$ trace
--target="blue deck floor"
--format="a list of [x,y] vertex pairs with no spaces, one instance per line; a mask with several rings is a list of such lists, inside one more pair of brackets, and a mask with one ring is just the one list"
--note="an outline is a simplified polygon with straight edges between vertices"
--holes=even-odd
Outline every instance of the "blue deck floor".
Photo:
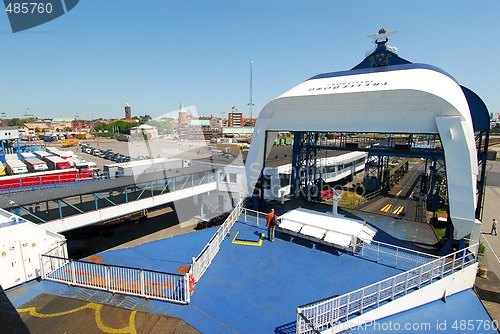
[[407,333],[411,334],[432,333],[498,333],[498,322],[492,320],[486,312],[481,302],[472,289],[469,289],[448,297],[445,302],[438,300],[414,309],[399,313],[395,315],[375,321],[361,325],[357,328],[349,329],[349,333]]
[[[263,226],[257,227],[241,222],[236,223],[231,232],[231,237],[225,239],[211,266],[197,284],[190,304],[185,306],[133,297],[128,297],[123,306],[142,311],[182,318],[203,333],[295,333],[296,307],[323,298],[351,291],[402,272],[392,267],[385,266],[325,247],[318,249],[306,241],[293,242],[278,233],[274,243],[265,240],[260,247],[232,244],[233,236],[239,231],[246,239],[257,233],[267,233]],[[176,271],[179,266],[185,265],[198,254],[216,230],[208,229],[144,244],[133,248],[98,253],[103,262],[159,270]],[[8,291],[8,296],[17,308],[38,294],[43,293],[81,298],[105,304],[118,297],[109,293],[67,286],[46,281],[29,283]],[[465,292],[448,298],[448,303],[436,302],[419,308],[414,312],[420,312],[436,322],[435,308],[441,310],[439,315],[446,319],[447,312],[455,312],[465,301],[474,305],[474,311],[464,315],[471,319],[490,319],[475,295]],[[390,317],[401,321],[413,318],[413,310]]]
[[206,229],[183,235],[155,241],[129,248],[125,248],[114,250],[106,251],[96,254],[102,259],[102,263],[126,266],[137,268],[166,272],[177,273],[179,266],[189,266],[193,257],[199,256],[198,255],[213,236],[215,229]]

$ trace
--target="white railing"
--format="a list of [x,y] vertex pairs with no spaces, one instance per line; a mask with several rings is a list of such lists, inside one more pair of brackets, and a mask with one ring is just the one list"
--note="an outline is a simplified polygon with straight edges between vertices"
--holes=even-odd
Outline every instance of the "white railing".
[[45,254],[41,256],[42,264],[42,277],[47,280],[89,288],[131,295],[183,304],[189,303],[190,299],[189,282],[189,278],[187,274],[182,275],[135,268],[92,263]]
[[[259,222],[262,218],[263,222],[264,227],[265,226],[267,215],[267,213],[265,213],[258,211],[253,210],[244,208],[242,211],[243,218],[245,223],[251,222],[255,223],[256,226],[259,226]],[[249,218],[251,217],[255,217],[255,222]]]
[[192,265],[191,263],[190,273],[193,277],[195,282],[198,282],[199,280],[208,268],[212,262],[212,261],[220,249],[220,245],[228,234],[234,224],[238,218],[242,210],[243,206],[245,202],[245,198],[242,198],[214,235],[196,258],[193,258]]
[[47,275],[49,275],[69,262],[67,251],[67,248],[63,246],[66,244],[66,240],[59,244],[54,248],[50,250],[46,253],[40,257],[40,265],[42,277],[43,279]]
[[365,259],[404,270],[408,270],[427,263],[433,260],[439,259],[439,257],[437,256],[405,248],[373,240],[369,243],[366,243],[359,239],[358,238],[356,246],[353,250],[354,255]]
[[314,333],[331,328],[336,324],[346,321],[353,317],[376,308],[389,301],[408,294],[413,291],[460,270],[477,262],[478,243],[464,249],[434,260],[405,272],[341,296],[329,298],[298,307],[297,310],[296,333]]

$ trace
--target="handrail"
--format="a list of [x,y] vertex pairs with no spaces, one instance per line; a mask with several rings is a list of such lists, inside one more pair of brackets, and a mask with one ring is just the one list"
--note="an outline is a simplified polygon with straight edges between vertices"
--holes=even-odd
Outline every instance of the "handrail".
[[49,255],[47,254],[43,254],[42,256],[55,259],[62,260],[68,260],[72,262],[90,263],[106,267],[112,267],[125,269],[140,270],[146,270],[153,273],[168,274],[178,276],[184,276],[183,274],[175,273],[169,273],[161,271],[156,270],[146,269],[134,267],[119,265],[110,264],[102,263],[96,263],[83,261],[79,260],[75,260],[58,256]]
[[[427,257],[437,259],[441,258],[440,257],[435,255],[422,252],[415,250],[394,245],[378,241],[372,240],[371,243],[381,245],[385,247],[401,250],[407,253],[415,253],[415,254],[423,257]],[[364,248],[365,247],[370,244],[364,243],[363,244]]]
[[198,282],[210,265],[213,259],[218,252],[220,245],[238,218],[243,208],[245,202],[245,198],[242,198],[229,215],[224,222],[206,245],[202,250],[197,257],[192,260],[190,271],[189,273],[192,275],[195,282]]
[[316,329],[309,319],[303,315],[303,314],[299,312],[298,314],[303,320],[310,328],[315,334],[321,334],[321,332]]
[[367,309],[378,308],[382,302],[393,300],[399,296],[411,293],[411,290],[420,288],[423,285],[430,284],[435,280],[440,279],[477,262],[477,258],[478,242],[476,244],[437,259],[389,278],[334,298],[313,302],[297,308],[297,314],[296,333],[311,333],[302,317],[299,313],[305,316],[314,326],[314,328],[329,328],[342,321],[348,321],[350,316],[363,313]]
[[43,254],[41,255],[42,269],[42,278],[47,280],[100,290],[119,293],[172,302],[182,304],[188,304],[190,300],[189,279],[188,274],[169,273],[152,270],[107,264],[103,264],[88,262],[61,257]]

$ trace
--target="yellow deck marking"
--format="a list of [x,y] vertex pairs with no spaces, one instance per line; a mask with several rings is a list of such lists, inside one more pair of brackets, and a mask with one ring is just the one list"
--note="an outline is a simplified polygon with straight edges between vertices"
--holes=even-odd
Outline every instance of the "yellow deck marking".
[[137,311],[132,311],[129,318],[129,324],[127,327],[119,328],[115,329],[104,325],[101,318],[101,309],[103,305],[95,303],[89,303],[77,308],[65,311],[55,313],[45,314],[39,313],[36,311],[36,307],[22,308],[18,308],[17,310],[19,313],[24,312],[28,312],[31,316],[39,318],[51,318],[56,317],[63,316],[81,311],[85,309],[95,309],[95,321],[98,327],[101,331],[105,333],[120,334],[130,333],[131,334],[137,334],[135,318]]
[[262,233],[260,234],[259,241],[253,241],[237,240],[237,238],[240,232],[238,231],[232,241],[233,244],[245,245],[250,246],[262,246],[263,240],[265,239],[265,235]]
[[390,209],[392,205],[393,204],[386,204],[385,206],[380,209],[380,211],[384,212],[388,212]]
[[394,209],[393,214],[399,214],[403,211],[404,207],[405,206],[400,206],[395,210]]

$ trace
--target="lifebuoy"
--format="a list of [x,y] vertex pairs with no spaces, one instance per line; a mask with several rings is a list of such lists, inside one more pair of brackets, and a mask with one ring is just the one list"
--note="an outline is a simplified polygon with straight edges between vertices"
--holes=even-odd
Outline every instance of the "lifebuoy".
[[193,274],[189,275],[189,290],[191,295],[193,294],[195,286],[195,280],[193,275],[191,275]]

